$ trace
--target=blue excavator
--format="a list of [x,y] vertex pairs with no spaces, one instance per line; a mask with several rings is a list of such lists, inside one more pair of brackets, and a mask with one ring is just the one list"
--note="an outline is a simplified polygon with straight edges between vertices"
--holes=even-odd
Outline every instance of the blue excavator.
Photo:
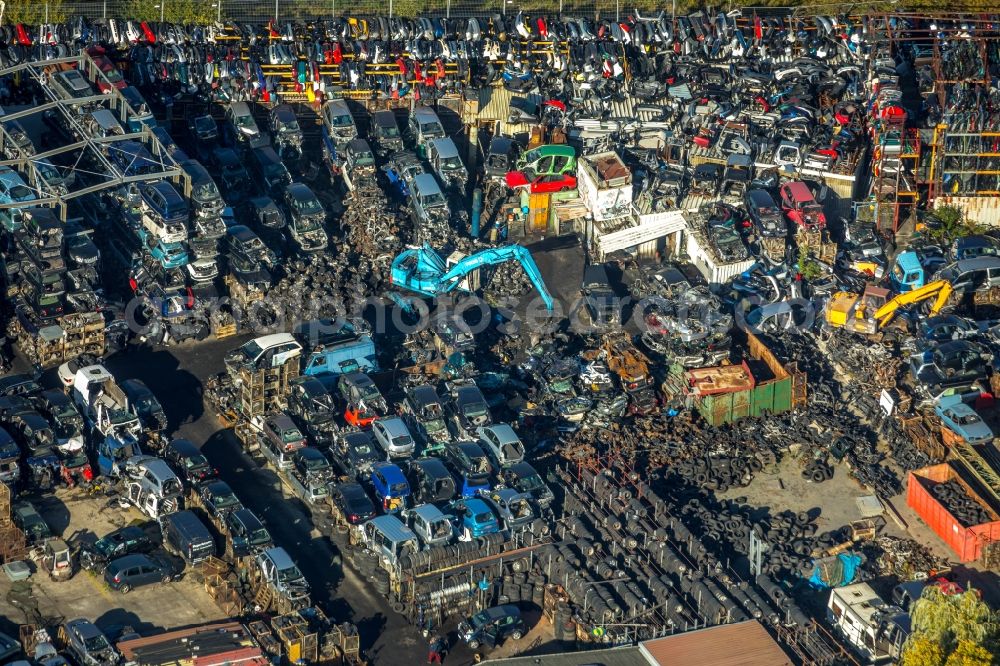
[[421,247],[404,251],[394,259],[391,269],[391,281],[394,286],[429,297],[438,297],[454,291],[468,275],[480,267],[497,265],[512,261],[518,261],[543,300],[548,311],[553,311],[553,300],[529,251],[522,246],[512,245],[484,250],[466,257],[450,267],[433,248],[426,244]]

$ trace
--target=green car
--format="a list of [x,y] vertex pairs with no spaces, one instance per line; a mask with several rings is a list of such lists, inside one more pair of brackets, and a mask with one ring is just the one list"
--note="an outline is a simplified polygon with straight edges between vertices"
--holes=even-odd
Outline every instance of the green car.
[[518,159],[516,171],[531,170],[535,176],[561,175],[576,171],[577,163],[575,149],[566,145],[543,145],[526,152]]

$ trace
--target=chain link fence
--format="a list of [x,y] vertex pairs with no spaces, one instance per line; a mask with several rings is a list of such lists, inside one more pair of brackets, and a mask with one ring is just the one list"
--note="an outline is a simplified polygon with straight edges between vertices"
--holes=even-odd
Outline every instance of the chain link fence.
[[[32,24],[62,22],[78,14],[90,18],[123,18],[191,24],[218,21],[261,23],[276,18],[280,21],[326,18],[337,16],[411,16],[422,15],[445,16],[458,18],[530,11],[551,15],[560,14],[612,19],[638,12],[652,15],[664,10],[669,14],[675,5],[657,0],[340,0],[6,0],[4,12],[0,19],[7,22]],[[697,0],[676,0],[676,12],[686,13],[703,4]],[[794,0],[772,0],[774,6],[796,4]],[[722,1],[722,9],[738,7],[740,2]],[[773,11],[773,6],[759,9]]]

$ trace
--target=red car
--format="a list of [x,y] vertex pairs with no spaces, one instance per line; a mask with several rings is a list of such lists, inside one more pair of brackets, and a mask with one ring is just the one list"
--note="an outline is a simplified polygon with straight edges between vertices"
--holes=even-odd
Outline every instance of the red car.
[[122,75],[112,62],[107,56],[101,55],[93,58],[96,64],[105,77],[98,77],[97,86],[102,93],[109,93],[112,87],[119,89],[123,89],[128,85]]
[[537,176],[525,172],[513,171],[507,173],[505,177],[507,186],[512,189],[527,187],[531,194],[544,193],[551,193],[574,189],[577,187],[577,180],[575,176],[568,174],[541,175]]
[[799,227],[806,229],[815,230],[825,228],[826,221],[822,206],[817,202],[808,186],[800,180],[783,184],[779,189],[782,207],[789,219]]

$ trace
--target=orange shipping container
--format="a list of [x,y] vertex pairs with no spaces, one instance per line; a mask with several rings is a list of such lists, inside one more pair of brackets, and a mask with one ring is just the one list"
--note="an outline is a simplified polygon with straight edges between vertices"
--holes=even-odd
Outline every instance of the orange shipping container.
[[[1000,519],[990,522],[968,527],[963,526],[931,493],[931,489],[934,485],[955,479],[959,476],[950,463],[943,463],[911,472],[908,477],[907,503],[940,538],[945,541],[963,563],[975,561],[980,558],[983,545],[1000,540]],[[981,505],[988,508],[987,504],[974,494],[970,493],[971,497]],[[996,517],[996,512],[988,511]]]

